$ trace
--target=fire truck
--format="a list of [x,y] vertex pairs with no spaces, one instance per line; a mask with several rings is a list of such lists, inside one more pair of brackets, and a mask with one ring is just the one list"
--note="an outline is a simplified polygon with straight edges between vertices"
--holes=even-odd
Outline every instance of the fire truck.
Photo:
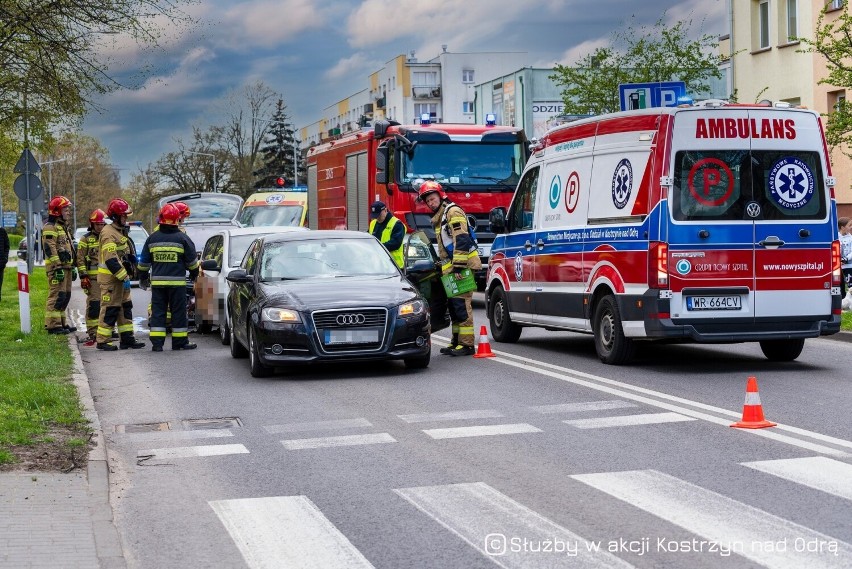
[[[418,125],[402,125],[393,121],[378,121],[372,130],[364,130],[312,147],[307,155],[309,227],[316,229],[346,228],[350,230],[368,231],[369,209],[374,201],[383,201],[399,220],[404,222],[409,232],[423,231],[434,241],[430,209],[416,200],[418,187],[424,180],[434,180],[440,183],[451,200],[463,208],[471,222],[475,222],[480,255],[486,268],[494,235],[488,228],[488,213],[495,207],[508,207],[529,155],[529,144],[522,129],[496,125],[493,115],[488,116],[484,125],[432,123],[425,114]],[[485,272],[484,268],[478,276],[480,286],[484,288]]]

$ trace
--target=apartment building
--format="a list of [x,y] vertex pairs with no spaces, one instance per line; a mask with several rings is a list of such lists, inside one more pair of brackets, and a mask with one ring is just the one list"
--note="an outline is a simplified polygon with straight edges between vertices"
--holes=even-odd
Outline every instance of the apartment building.
[[[764,100],[783,101],[807,107],[823,114],[829,114],[840,99],[846,99],[847,89],[817,83],[828,74],[825,61],[820,54],[802,52],[807,46],[795,39],[801,37],[813,37],[822,8],[827,8],[826,23],[835,19],[848,9],[846,0],[729,0],[731,22],[730,45],[732,56],[732,83],[739,102],[748,103]],[[852,216],[852,161],[837,148],[830,149],[833,173],[838,182],[835,191],[839,215]]]

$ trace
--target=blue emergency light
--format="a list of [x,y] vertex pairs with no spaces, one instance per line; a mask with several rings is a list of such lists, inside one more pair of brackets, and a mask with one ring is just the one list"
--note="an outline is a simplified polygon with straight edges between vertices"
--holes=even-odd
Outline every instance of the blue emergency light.
[[420,123],[423,125],[427,125],[431,124],[431,117],[429,113],[422,113],[420,119]]
[[485,122],[487,126],[495,126],[497,121],[496,114],[493,113],[489,113],[485,115]]

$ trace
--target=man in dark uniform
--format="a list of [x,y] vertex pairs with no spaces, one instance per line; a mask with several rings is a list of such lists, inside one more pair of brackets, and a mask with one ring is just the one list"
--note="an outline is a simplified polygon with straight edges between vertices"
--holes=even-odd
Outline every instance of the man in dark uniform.
[[391,255],[398,267],[402,268],[404,263],[403,250],[403,242],[405,234],[405,227],[403,223],[391,213],[389,212],[385,203],[380,201],[375,201],[371,207],[371,216],[372,220],[369,227],[369,232],[377,238],[391,254]]
[[159,214],[159,229],[149,236],[144,245],[138,267],[140,274],[140,286],[145,289],[151,288],[151,302],[150,335],[153,351],[162,353],[166,338],[166,312],[171,312],[172,350],[186,350],[195,349],[197,345],[189,342],[188,335],[186,277],[187,270],[193,282],[198,277],[199,267],[195,248],[191,239],[179,229],[182,214],[174,204],[169,203],[164,205]]
[[3,276],[8,262],[10,250],[10,242],[7,231],[4,227],[0,227],[0,291],[2,291]]

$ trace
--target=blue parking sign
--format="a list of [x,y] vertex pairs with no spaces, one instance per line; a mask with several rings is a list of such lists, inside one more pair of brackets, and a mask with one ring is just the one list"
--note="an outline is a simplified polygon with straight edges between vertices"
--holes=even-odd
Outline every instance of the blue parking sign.
[[622,111],[655,107],[672,107],[677,105],[678,98],[687,95],[685,82],[673,81],[667,82],[629,84],[619,85],[620,108]]

